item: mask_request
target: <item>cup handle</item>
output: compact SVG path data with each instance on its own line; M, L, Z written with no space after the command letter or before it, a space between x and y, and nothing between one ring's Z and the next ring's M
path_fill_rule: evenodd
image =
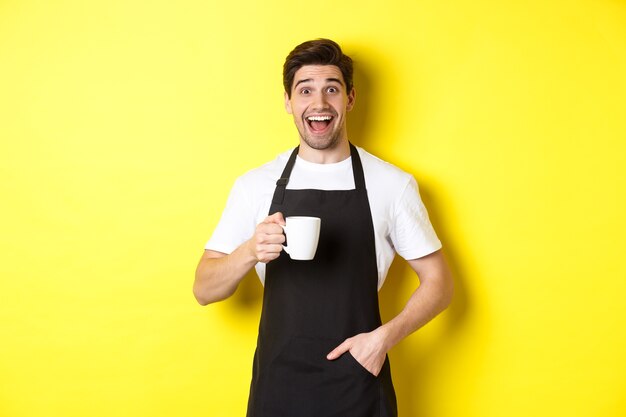
M282 228L286 239L287 231L287 226L285 225L280 225ZM282 244L282 248L286 251L285 252L289 254L289 251L287 246L283 245Z

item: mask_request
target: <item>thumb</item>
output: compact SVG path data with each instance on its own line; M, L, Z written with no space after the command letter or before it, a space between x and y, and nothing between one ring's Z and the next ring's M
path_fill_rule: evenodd
M342 355L346 352L350 350L352 343L351 344L351 339L346 339L345 341L338 346L327 355L327 360L332 360L336 359Z

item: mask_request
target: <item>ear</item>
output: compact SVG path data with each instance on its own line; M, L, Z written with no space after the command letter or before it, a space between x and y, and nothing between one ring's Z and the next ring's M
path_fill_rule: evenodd
M356 92L354 86L347 97L348 99L347 105L346 107L347 111L351 111L355 103L356 96Z
M285 108L288 114L293 114L292 111L292 109L290 99L286 91L284 94L285 106Z

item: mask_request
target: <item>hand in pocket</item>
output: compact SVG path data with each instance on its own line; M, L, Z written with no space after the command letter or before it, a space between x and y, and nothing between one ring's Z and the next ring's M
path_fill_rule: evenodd
M332 360L336 359L348 351L362 367L375 376L378 376L385 361L387 351L385 347L384 340L376 330L368 333L362 333L347 339L327 355L327 359Z

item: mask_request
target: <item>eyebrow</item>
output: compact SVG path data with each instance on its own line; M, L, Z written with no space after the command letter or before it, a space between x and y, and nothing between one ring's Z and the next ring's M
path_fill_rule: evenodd
M343 86L344 85L342 81L336 78L326 78L325 82L336 82L341 85ZM294 86L294 90L299 84L313 81L312 77L307 79L299 80Z

